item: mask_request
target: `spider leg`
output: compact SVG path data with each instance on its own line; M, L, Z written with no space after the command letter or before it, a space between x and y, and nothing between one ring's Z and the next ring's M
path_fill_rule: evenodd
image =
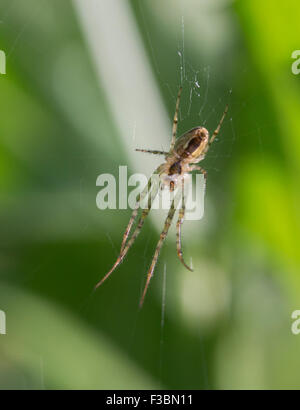
M127 227L124 233L122 241L120 253L122 252L125 246L126 242L131 230L133 224L137 216L139 207L141 202L146 196L148 193L150 196L150 192L152 188L153 182L153 176L160 172L161 170L161 166L159 166L154 172L151 177L150 177L147 185L143 191L138 195L135 207L133 211Z
M158 188L159 187L155 186L152 195L149 194L148 203L148 207L143 210L139 220L136 228L133 233L131 237L125 245L125 243L137 214L138 209L136 207L134 210L131 218L124 234L121 248L120 253L116 261L110 271L95 285L95 289L102 285L104 282L113 272L120 264L123 260L139 234L141 230L145 220L149 213L151 209L152 204L158 192ZM152 183L151 177L146 188L147 188L150 182L150 188Z
M185 209L184 188L184 180L182 180L182 204L180 209L176 226L176 239L177 255L181 262L188 270L193 271L193 269L188 266L185 262L183 256L181 241L181 225L182 225L184 221Z
M207 177L207 171L205 169L198 165L191 165L190 167L189 165L188 172L194 171L192 170L197 170L201 172L204 175L205 181Z
M191 165L190 167L189 165L188 172L194 171L192 170L197 170L201 172L204 176L204 192L206 188L207 172L205 169L198 165Z
M172 151L174 147L175 143L176 136L177 132L178 116L179 106L182 89L180 86L177 98L175 112L173 121L172 134L172 138L170 147L170 151Z
M172 222L176 210L175 203L175 197L172 201L172 203L166 219L165 222L163 230L161 233L151 264L147 274L146 284L145 285L142 296L140 300L140 307L142 307L146 293L156 265L161 248L166 237L170 226Z
M150 178L147 185L143 191L138 195L135 207L133 211L130 219L126 229L123 236L120 253L122 252L125 246L126 242L131 230L133 224L136 218L138 213L138 209L140 205L140 203L145 197L148 192L150 196L150 191L152 186L152 182L151 178Z
M228 105L226 105L226 106L220 121L216 129L212 135L208 143L204 152L205 153L207 152L210 146L211 145L218 134L220 130L221 126L228 111Z
M135 149L135 151L146 153L149 153L157 155L168 155L168 152L162 151L153 150L139 149Z

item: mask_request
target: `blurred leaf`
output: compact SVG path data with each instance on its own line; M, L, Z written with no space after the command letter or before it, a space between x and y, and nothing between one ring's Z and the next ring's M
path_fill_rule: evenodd
M1 302L1 309L5 311L7 323L7 334L0 337L0 351L11 360L24 368L24 372L28 371L36 381L36 385L40 384L40 388L95 389L152 389L156 387L153 381L131 362L121 351L102 335L96 332L59 307L41 300L35 296L5 285L1 284L0 298ZM14 389L20 386L9 386Z

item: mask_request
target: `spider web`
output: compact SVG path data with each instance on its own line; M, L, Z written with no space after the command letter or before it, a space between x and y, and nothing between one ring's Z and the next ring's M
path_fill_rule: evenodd
M185 131L195 126L201 125L207 127L211 135L215 129L224 111L226 104L230 104L232 92L232 88L228 87L224 93L217 95L216 89L213 85L217 75L212 69L211 65L194 67L188 55L185 45L185 17L183 13L179 24L181 37L177 45L178 67L177 65L179 83L183 88L183 95L181 99L179 115L179 132L176 137L182 134L181 130ZM218 165L220 159L227 160L231 158L236 139L236 134L233 119L229 113L222 126L220 137L216 138L214 143L207 156L209 160L202 166L210 172L220 172L221 168ZM156 267L156 276L160 276L160 280L155 283L162 289L157 295L162 294L161 305L161 324L159 358L159 377L162 384L163 384L164 331L167 305L168 300L166 280L168 267L166 260L163 269ZM200 336L200 345L202 360L202 376L205 389L209 388L208 373L204 343ZM158 77L162 78L158 60L155 55L155 49L152 43L150 32L143 15L145 28L150 48L154 63L154 68ZM170 86L169 81L162 81L175 105L178 89L178 84ZM161 219L161 223L163 223L165 215ZM169 235L173 233L170 230ZM144 279L142 275L142 284ZM211 94L215 99L211 98Z
M179 134L197 125L201 125L207 127L211 134L215 129L227 103L230 105L231 87L223 87L224 92L220 92L221 88L215 86L219 75L213 64L207 65L195 63L189 54L189 50L186 46L186 33L189 29L185 22L185 12L184 9L177 23L178 41L174 41L174 53L178 61L174 68L178 73L177 79L170 86L170 81L164 76L152 37L153 33L149 29L147 22L146 15L143 11L144 4L137 2L142 10L147 40L149 44L151 54L153 58L153 68L163 87L168 90L168 100L172 102L172 117L179 85L183 85L183 93L181 101L179 117ZM158 356L157 370L163 385L164 346L165 324L168 317L172 318L172 298L167 297L171 292L171 279L166 286L166 274L170 266L165 262L164 275L158 264L149 289L157 299L161 307L160 326L161 330L159 343L153 339L153 343L158 343L158 348L160 352ZM220 136L213 145L207 156L207 161L202 165L210 173L214 171L219 172L222 168L219 160L229 160L232 154L236 136L234 124L229 113L223 125ZM138 111L131 124L132 139L136 148L141 130L138 125ZM142 291L148 266L150 262L149 251L142 255L144 268L141 268L140 287ZM202 369L205 387L208 387L207 371L204 359ZM132 345L135 334L138 330L136 318L130 338L130 345ZM118 78L109 78L108 82L116 87ZM161 212L160 228L164 221L165 215ZM185 224L184 232L187 238L189 233ZM148 146L154 149L164 149L165 147ZM137 303L136 317L140 316ZM150 122L154 121L144 112ZM204 358L205 358L204 344L202 348ZM154 287L158 287L159 292L155 292ZM171 229L168 236L173 235ZM128 134L125 133L128 143ZM130 80L129 76L124 80ZM136 296L138 303L139 295ZM134 280L129 277L129 281ZM117 292L121 292L120 288Z

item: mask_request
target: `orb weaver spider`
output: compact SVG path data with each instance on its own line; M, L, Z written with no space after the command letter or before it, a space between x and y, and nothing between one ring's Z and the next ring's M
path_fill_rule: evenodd
M190 171L197 170L203 174L206 182L207 172L201 167L193 164L197 163L204 159L206 154L219 132L228 110L227 104L217 127L210 138L208 130L200 126L193 128L181 136L176 140L179 106L182 89L180 86L177 98L172 130L172 137L169 152L143 149L136 149L136 151L165 156L165 162L154 171L153 175L157 175L162 183L169 186L171 192L180 185L183 194L184 189L184 179ZM152 178L149 178L149 182L145 188L137 197L136 204L126 229L124 233L119 256L110 271L96 284L95 288L101 286L104 282L122 262L141 230L145 220L149 213L153 202L159 190L152 182ZM140 307L142 307L148 287L156 265L162 245L165 240L176 210L176 198L173 198L171 204L164 226L159 238L152 261L147 274L146 283L140 301ZM185 206L184 195L182 195L181 205L176 226L176 240L177 254L179 259L188 270L193 271L184 261L181 242L181 226L184 220L185 210ZM149 193L148 206L142 210L142 214L138 220L137 226L129 239L129 235L134 222L137 218L140 205L145 198Z

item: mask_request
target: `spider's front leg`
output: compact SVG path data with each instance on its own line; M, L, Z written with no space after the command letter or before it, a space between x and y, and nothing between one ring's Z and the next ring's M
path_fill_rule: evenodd
M123 237L120 253L116 261L110 271L96 284L95 288L97 288L103 284L103 283L113 272L121 263L125 257L141 230L145 220L149 213L151 209L152 204L158 192L158 188L155 182L153 184L153 174L146 187L142 193L138 196L136 205L124 234ZM137 216L138 212L138 207L148 191L149 191L148 204L147 208L143 209L142 213L138 221L137 226L127 243L127 240L133 224ZM155 171L156 173L160 171L161 167L157 167L159 168Z
M161 248L166 237L174 216L176 209L176 198L177 197L173 198L171 206L166 219L165 222L164 227L161 233L157 246L155 250L154 256L147 274L146 284L145 285L142 296L140 300L140 307L142 307L146 293L156 265Z
M141 202L142 201L143 201L147 194L150 195L150 191L152 187L152 182L151 178L150 178L147 185L146 186L142 192L138 195L135 206L128 224L123 236L120 252L121 254L124 249L133 224L137 216L139 207Z
M186 264L183 257L182 247L181 240L181 225L182 225L184 221L185 209L185 201L184 184L184 180L182 180L182 192L181 190L182 197L182 201L181 208L180 208L177 222L176 227L176 245L178 258L179 258L181 262L188 270L193 271L193 269Z
M186 264L183 257L181 238L181 225L182 225L184 221L185 209L185 201L184 184L184 180L182 180L182 201L181 210L180 208L176 227L176 241L177 253L178 257L182 263L188 270L193 271L193 269ZM190 172L196 170L200 171L204 176L206 182L207 173L205 169L204 170L201 166L195 165L190 165L187 170L187 172Z

